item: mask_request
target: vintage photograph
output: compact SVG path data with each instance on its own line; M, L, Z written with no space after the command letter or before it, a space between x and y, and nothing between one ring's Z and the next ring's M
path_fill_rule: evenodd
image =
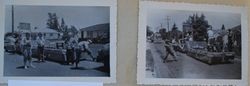
M199 79L241 79L241 62L242 58L241 51L242 46L241 43L241 15L239 14L218 12L189 11L179 10L156 10L154 9L147 12L147 17L146 38L147 36L146 49L146 77L163 78L176 78Z
M4 46L4 73L3 71L5 77L28 77L32 76L39 77L81 77L110 77L110 70L111 72L110 63L110 6L61 6L17 5L7 5L5 11L5 23Z
M247 23L245 19L246 17L244 8L228 6L195 4L181 3L168 3L152 1L140 1L138 40L138 57L137 80L139 84L151 84L174 85L195 85L193 84L202 85L216 85L220 84L243 86L247 83L247 56L247 40Z

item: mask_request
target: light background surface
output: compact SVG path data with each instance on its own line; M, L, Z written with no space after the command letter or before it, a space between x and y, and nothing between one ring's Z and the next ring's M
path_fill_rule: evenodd
M242 36L245 37L242 41L242 46L248 47L247 46L248 40L244 40L247 39L247 22L246 18L247 14L244 8L245 7L240 7L216 5L195 4L181 3L175 3L167 2L169 3L162 2L142 1L140 5L139 20L139 24L138 37L139 35L138 42L138 57L137 76L138 82L136 83L143 84L151 84L172 85L197 85L225 85L227 84L241 86L246 86L247 82L247 69L248 65L247 62L248 58L247 54L248 52L247 48L243 48L242 51L242 76L241 74L242 78L241 80L233 80L213 79L205 79L199 78L201 79L193 78L194 79L188 78L190 79L184 78L180 79L176 78L144 78L145 76L145 66L146 62L145 58L146 52L146 29L144 29L150 22L147 20L154 16L149 15L148 16L149 12L154 12L151 10L156 10L161 9L161 11L166 10L176 10L195 11L199 11L210 12L211 14L217 12L228 13L223 15L227 16L226 15L228 14L237 13L241 13L241 18L238 18L241 20L242 32ZM210 21L210 25L213 22L221 22L217 20L218 21ZM209 18L206 13L205 12L206 18ZM153 66L162 66L157 64ZM213 29L217 29L215 28L213 26ZM156 14L159 15L160 16L161 12L160 14ZM153 62L157 62L159 61L155 61Z
M136 82L136 72L137 52L137 34L138 22L139 0L118 0L118 8L117 13L118 11L117 18L117 38L118 36L117 43L117 83L115 84L106 84L103 86L161 86L159 85L137 85ZM200 4L217 4L221 5L240 6L247 6L248 8L248 21L250 21L250 0L154 0L157 1L176 2L182 2ZM4 17L0 16L0 20ZM8 86L3 84L2 84L1 86ZM0 5L2 5L2 2L0 2ZM1 10L0 10L1 13L3 11ZM247 23L250 25L250 22ZM247 28L250 29L250 27Z

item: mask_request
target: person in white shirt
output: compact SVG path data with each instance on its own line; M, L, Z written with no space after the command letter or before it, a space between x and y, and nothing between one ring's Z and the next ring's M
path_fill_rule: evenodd
M208 38L208 51L215 51L215 40L214 31L213 33L212 28L209 28L207 32Z
M93 42L90 40L86 40L88 41L83 41L78 44L83 46L85 50L83 51L86 52L94 61L94 58L92 54L92 52L89 47L89 45Z
M45 41L42 34L40 33L39 32L37 39L36 37L37 48L38 58L38 62L45 62L44 53L44 45Z
M23 46L22 49L23 47L22 51L23 49L22 54L23 52L24 62L24 69L27 69L29 67L35 68L35 67L32 63L32 48L31 39L30 35L31 37L30 33L25 33L25 37L22 38L21 46ZM29 64L30 65L27 65L27 61Z
M210 39L214 38L214 31L213 33L212 29L209 29L207 32L209 40Z
M67 40L66 42L66 54L67 60L67 64L70 65L74 64L75 54L75 40L73 38L74 37L69 38L68 42Z
M74 68L79 68L78 65L81 60L86 60L86 58L82 58L81 55L81 54L86 52L92 59L94 61L97 59L93 57L92 52L89 48L89 44L93 43L92 42L91 40L86 40L88 41L82 41L78 43L78 48L76 50L76 58L75 62L76 66L75 64L76 67Z

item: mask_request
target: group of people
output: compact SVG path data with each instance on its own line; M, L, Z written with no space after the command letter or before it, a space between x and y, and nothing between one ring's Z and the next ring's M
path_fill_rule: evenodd
M31 68L36 68L32 63L32 56L34 52L32 52L32 48L34 50L35 48L36 52L36 55L39 63L41 62L45 62L45 53L44 55L45 47L45 41L44 37L42 33L38 33L34 41L30 33L25 33L23 36L21 35L18 36L14 35L7 38L11 41L10 42L11 46L13 47L14 51L20 51L20 52L23 57L24 69ZM95 60L90 49L89 48L89 44L93 43L92 42L91 40L86 40L79 42L78 43L78 39L76 36L72 36L74 37L71 37L67 40L65 40L65 44L64 49L66 49L66 60L67 64L75 64L76 67L78 67L79 62L84 59L86 59L87 58L82 58L82 54L85 53L86 53L94 60ZM17 50L18 47L21 50Z
M33 43L32 45L32 40L31 35L30 33L26 33L24 34L26 35L21 37L20 45L22 54L24 58L24 69L31 68L29 67L34 68L36 67L32 64L32 51L33 47L35 47ZM45 62L44 49L45 40L42 34L40 33L39 33L34 43L38 44L37 45L37 50L38 62Z
M40 32L34 42L33 40L30 33L24 33L24 35L18 34L13 34L10 36L6 38L9 40L9 43L12 50L13 55L14 53L18 53L22 55L24 57L23 61L24 65L24 69L31 68L29 67L34 68L36 67L32 64L32 49L35 47L33 43L36 43L37 45L37 51L38 61L41 62L45 62L44 55L44 45L45 41L42 34Z
M89 47L89 43L90 44L93 42L90 40L84 40L79 42L78 39L78 37L76 36L74 36L69 38L65 41L66 47L66 51L67 63L68 65L75 64L75 67L77 68L79 67L79 63L81 60L85 60L87 59L82 57L84 56L81 56L85 53L87 53L92 59L92 61L95 61L96 60L92 54L92 52Z
M232 30L228 30L223 34L222 32L219 36L215 37L214 33L210 28L207 33L208 35L208 44L207 42L208 46L207 49L208 51L217 52L232 52L233 50L233 45L234 43L233 38L233 34ZM176 51L175 47L180 47L178 43L178 42L174 41L176 40L174 38L172 41L165 39L167 40L163 40L165 41L165 45L164 45L166 52L166 56L164 58L163 62L166 62L168 57L169 57L170 54L173 57L174 61L177 61L176 57L177 59ZM186 41L193 41L191 36L190 38L189 34L187 37L188 37Z
M222 32L219 36L215 36L212 30L208 30L208 51L215 52L232 52L234 40L233 42L233 34L232 30L228 29L226 32L225 30L223 34Z

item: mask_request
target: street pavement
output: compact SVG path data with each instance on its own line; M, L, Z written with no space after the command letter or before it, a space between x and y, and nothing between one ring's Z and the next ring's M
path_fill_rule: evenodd
M55 62L49 61L44 62L46 63L41 63L37 62L36 63L37 59L33 58L33 65L37 68L32 68L24 69L22 68L23 64L23 57L19 55L15 54L11 54L7 52L5 52L4 55L4 76L39 76L44 77L48 76L53 77L61 76L65 77L69 76L70 77L82 77L80 76L94 77L98 76L99 77L104 77L109 76L109 73L105 72L100 69L99 68L103 66L103 63L96 62L90 61L81 61L79 65L79 67L82 67L82 69L73 69L74 65L63 65ZM97 50L94 50L92 49L95 54L94 56L96 56L96 54ZM101 49L99 48L94 48L97 49Z
M193 58L188 56L184 53L177 52L177 61L170 61L173 60L173 59L171 55L169 55L168 59L169 61L165 63L164 64L162 59L166 54L165 49L163 46L163 42L161 41L160 41L153 43L147 42L146 65L146 77L169 78L175 78L194 79L241 79L241 64L240 60L235 60L231 63L210 65L207 64L197 60Z

